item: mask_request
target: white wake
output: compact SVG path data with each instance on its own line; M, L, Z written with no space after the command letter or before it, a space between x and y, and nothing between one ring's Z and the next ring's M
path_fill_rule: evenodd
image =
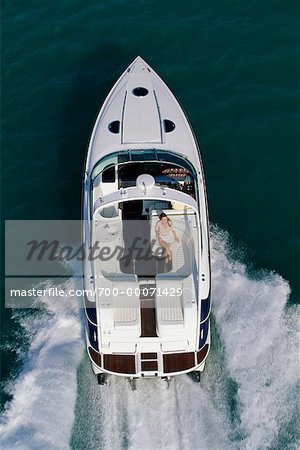
M37 316L20 316L20 321L30 340L30 348L23 368L12 390L13 398L3 415L0 427L2 449L60 449L69 448L69 440L74 418L74 411L76 399L77 381L76 372L84 351L81 322L76 298L69 301L64 301L63 306L58 300L50 298L43 298L42 306L46 309ZM70 289L75 288L77 283L75 279L69 279L65 286L61 285L60 288Z
M226 357L226 365L231 376L238 384L238 397L240 413L240 433L242 434L244 447L248 449L265 448L279 448L276 443L289 421L297 416L297 390L299 367L297 326L299 319L299 306L287 307L287 302L290 292L289 284L280 276L272 272L262 274L255 279L248 276L247 268L244 264L228 259L228 234L215 228L213 232L212 261L214 311L222 341L224 342Z

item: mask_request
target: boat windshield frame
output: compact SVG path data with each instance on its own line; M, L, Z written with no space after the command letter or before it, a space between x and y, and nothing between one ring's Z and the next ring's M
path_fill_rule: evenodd
M197 191L197 172L195 168L187 158L175 152L171 151L153 148L154 149L133 149L117 151L104 156L94 166L90 175L91 185L97 176L111 165L116 163L111 161L120 156L121 160L117 165L118 166L123 165L128 163L147 162L167 163L173 165L179 166L189 171L193 178L193 180Z

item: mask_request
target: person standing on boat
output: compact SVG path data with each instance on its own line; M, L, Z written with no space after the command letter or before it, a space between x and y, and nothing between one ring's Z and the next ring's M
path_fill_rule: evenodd
M165 213L160 213L159 220L156 225L155 230L156 234L156 238L159 244L164 248L165 252L165 262L168 263L172 261L172 256L171 245L174 241L179 242L176 232L172 224L172 222Z

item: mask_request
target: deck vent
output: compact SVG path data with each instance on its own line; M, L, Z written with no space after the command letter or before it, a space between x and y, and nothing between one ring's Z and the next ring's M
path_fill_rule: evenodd
M147 96L149 92L146 88L142 87L137 87L132 90L133 95L137 96L138 97L143 97Z
M120 121L115 121L111 122L108 126L109 131L114 134L118 134L120 130Z
M172 132L175 128L175 123L173 121L166 119L164 120L163 121L164 125L164 129L166 133L168 133Z

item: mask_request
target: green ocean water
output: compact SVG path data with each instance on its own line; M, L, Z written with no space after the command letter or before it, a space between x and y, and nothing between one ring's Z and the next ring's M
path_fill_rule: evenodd
M142 56L158 73L173 91L187 113L201 148L206 178L211 223L219 225L216 240L227 230L231 258L243 262L247 273L263 283L274 274L271 285L279 287L267 293L270 302L274 301L274 312L280 302L277 297L284 288L276 279L278 273L292 292L282 304L282 311L295 308L299 298L299 151L300 133L299 120L300 38L299 31L300 11L298 2L273 0L247 2L230 0L196 1L95 1L64 0L51 2L41 1L4 0L1 4L1 64L2 218L10 219L80 219L81 186L83 166L89 138L97 113L108 92L118 77L137 55ZM37 315L25 313L16 314L2 308L2 346L3 402L17 397L14 387L30 358L30 344L38 335ZM130 442L130 420L123 415L112 429L103 425L103 417L97 416L102 425L100 434L95 423L90 427L94 440L87 445L80 435L88 421L81 411L85 408L78 395L71 441L73 448L106 448L121 422L120 439L110 448L139 448L140 440ZM229 370L230 374L225 374L228 410L229 432L225 432L224 448L245 440L252 430L238 426L245 403L239 411L237 396L240 376L226 364L218 371ZM296 448L297 429L293 411L289 420L273 423L277 431L272 438L250 440L245 448ZM122 393L123 385L113 384L111 391L117 402L99 393L95 397L99 403L116 405L130 412L136 401ZM217 326L214 331L216 346L209 372L215 381L214 368L226 339L222 333L222 320L216 307ZM92 404L83 379L87 362L84 358L77 373L78 392ZM35 448L29 431L24 431L25 448ZM210 384L206 377L205 385L208 391L223 391L217 382ZM60 440L38 448L63 448ZM23 430L16 428L15 440L9 441L17 446ZM177 448L198 448L185 439ZM98 388L89 373L87 382L93 390ZM180 381L172 395L185 389ZM268 326L278 319L270 313ZM166 442L162 439L153 444L152 449ZM293 398L294 384L286 398ZM140 395L142 403L150 392ZM250 288L245 281L245 297ZM35 332L28 331L33 323ZM286 329L293 326L288 322Z

